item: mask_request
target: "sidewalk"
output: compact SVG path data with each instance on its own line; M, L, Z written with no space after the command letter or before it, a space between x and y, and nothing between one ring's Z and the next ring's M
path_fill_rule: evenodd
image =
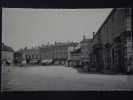
M95 68L91 68L89 73L87 68L76 68L79 73L83 73L94 74L103 74L112 75L116 75L120 74L121 75L125 73L115 71L113 70L109 70L103 69L103 70L98 72L98 70L97 72Z
M120 74L121 75L125 73L115 71L113 70L108 70L104 69L100 72L103 74L114 75L116 75Z

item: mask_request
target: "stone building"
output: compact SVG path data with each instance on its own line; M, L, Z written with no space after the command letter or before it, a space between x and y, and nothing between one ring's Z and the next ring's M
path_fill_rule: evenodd
M109 15L99 29L94 36L91 42L92 50L92 64L98 69L96 70L100 70L104 68L107 69L114 69L120 71L124 71L127 66L128 66L127 63L129 59L132 55L132 41L131 24L131 9L113 9Z
M27 60L30 64L35 64L40 62L41 58L41 56L40 47L37 47L33 48L33 47L30 49L25 48L23 54L23 58Z
M14 61L16 64L22 61L23 59L22 54L23 56L23 49L21 49L19 50L14 52Z
M82 67L88 67L90 59L89 61L89 58L90 50L89 49L89 45L91 45L91 39L86 39L84 35L83 38L84 39L80 42L81 50L81 55Z
M54 47L54 56L55 54L54 59L54 63L57 64L61 64L69 66L70 58L70 52L74 50L77 44L78 43L69 42L65 42L67 43L56 43L56 45Z
M81 48L77 48L79 49L76 49L70 52L71 53L70 56L70 66L75 67L73 66L77 67L81 66Z
M41 53L41 60L53 60L54 56L54 50L53 52L54 48L53 49L54 46L53 45L49 45L49 42L48 45L43 46L43 43L42 46L40 49Z
M2 62L2 65L8 65L6 64L10 65L11 61L12 63L14 59L14 50L10 47L6 45L5 46L3 42L2 44L2 60L1 58Z
M70 52L76 48L74 47L78 44L77 43L69 42L64 43L58 42L60 43L55 42L55 45L49 45L49 42L48 45L44 45L46 46L42 45L41 49L40 47L41 53L41 60L53 60L53 63L56 65L68 65L68 63L70 59Z

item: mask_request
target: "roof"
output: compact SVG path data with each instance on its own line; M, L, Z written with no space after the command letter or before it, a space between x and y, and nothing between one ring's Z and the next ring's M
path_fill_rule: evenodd
M79 43L91 42L91 39L84 39Z
M79 43L67 42L65 43L58 43L54 46L74 46L78 44Z
M15 51L10 47L6 45L2 44L2 51L6 51L13 52Z
M70 52L71 53L80 53L81 52L81 48L77 49L76 49Z
M115 12L117 9L118 8L113 8L113 9L107 17L98 30L92 39L92 41L95 39L96 35L99 35L97 34L101 32L99 32L105 24L106 23L107 23L110 18Z
M43 48L54 47L54 45L46 45L42 47L39 48Z
M35 48L37 49L28 49L24 51L39 51L39 48Z
M78 43L69 42L63 43L60 42L54 45L46 45L40 48L47 48L52 47L65 46L76 46Z
M17 53L22 53L24 51L21 49L17 51L14 52Z

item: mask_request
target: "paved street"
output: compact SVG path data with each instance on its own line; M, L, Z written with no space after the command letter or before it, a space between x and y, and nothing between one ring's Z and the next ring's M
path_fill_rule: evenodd
M105 90L124 89L133 89L133 75L123 75L119 74L115 75L95 74L89 73L81 73L75 69L71 67L59 66L35 66L25 67L21 67L13 66L15 67L8 66L4 66L2 70L3 70L2 87L3 90L10 91L33 91L38 90L42 91L47 90Z

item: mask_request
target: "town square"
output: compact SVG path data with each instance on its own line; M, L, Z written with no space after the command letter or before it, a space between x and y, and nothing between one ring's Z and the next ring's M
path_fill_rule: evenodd
M72 90L133 90L133 45L131 25L131 8L93 9L29 9L7 8L3 8L2 10L3 27L2 36L3 34L2 43L2 91L55 91L63 90L67 91Z
M17 67L19 66L12 67L8 66L4 66L3 71L3 83L2 87L4 91L68 91L72 90L75 91L92 90L94 91L99 90L103 91L104 90L108 91L117 90L126 90L128 91L133 89L133 76L131 75L124 75L121 73L99 73L92 71L94 72L82 72L77 69L71 67L61 66L40 66L22 67Z

